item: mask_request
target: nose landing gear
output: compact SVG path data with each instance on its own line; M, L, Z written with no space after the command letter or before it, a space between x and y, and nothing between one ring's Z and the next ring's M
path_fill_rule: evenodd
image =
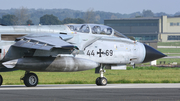
M103 75L103 73L107 72L104 70L103 71L104 67L102 64L100 67L96 68L95 74L96 73L100 73L100 78L99 76L96 80L96 85L99 86L106 86L107 84L107 80Z

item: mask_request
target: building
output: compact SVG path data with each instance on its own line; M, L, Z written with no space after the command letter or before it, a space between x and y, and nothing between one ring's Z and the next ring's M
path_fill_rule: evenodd
M105 19L104 24L110 26L116 30L122 33L127 36L132 36L136 39L135 40L143 42L156 42L154 41L169 42L180 41L180 17L173 17L161 16L163 17L159 17L143 18L138 18L120 19L116 19L106 20Z

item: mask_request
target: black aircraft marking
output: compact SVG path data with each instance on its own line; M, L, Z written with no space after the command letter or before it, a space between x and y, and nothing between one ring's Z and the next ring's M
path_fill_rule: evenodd
M99 55L99 57L102 57L102 53L103 54L106 56L113 56L113 50L108 50L104 51L106 52L102 51L102 49L99 49L99 52L98 50L96 55L94 52L94 50L88 50L87 53L88 56L92 56Z
M100 58L103 53L104 55L104 52L101 52L101 49L98 50L100 51L96 53L100 55L99 56Z

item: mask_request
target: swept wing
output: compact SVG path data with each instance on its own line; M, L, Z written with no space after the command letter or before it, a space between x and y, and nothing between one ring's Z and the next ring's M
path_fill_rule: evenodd
M23 48L37 49L42 50L51 50L53 48L58 48L69 49L74 48L74 46L63 40L66 40L72 38L72 36L66 35L60 35L57 37L58 36L54 36L50 34L49 35L47 34L39 34L41 35L29 34L31 35L27 35L22 37L17 38L16 40L17 42L12 46Z

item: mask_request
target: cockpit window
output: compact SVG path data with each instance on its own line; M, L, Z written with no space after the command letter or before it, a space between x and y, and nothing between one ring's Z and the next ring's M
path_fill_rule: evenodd
M93 34L97 34L110 35L112 34L112 28L105 26L99 26L96 25L91 27L92 28L92 32Z
M92 29L92 33L95 34L100 34L101 32L101 27L99 26L94 26Z
M79 32L80 29L82 25L78 24L74 25L67 25L71 31L75 31Z
M114 36L124 38L128 38L126 36L115 30L114 31Z
M108 26L96 24L75 24L73 25L68 25L68 26L71 31L75 31L85 33L99 34L104 35L114 35L115 37L128 38L126 36L115 30Z
M74 31L74 26L72 25L68 25L69 29L72 31Z
M90 32L90 29L88 25L82 25L80 29L79 28L79 32L88 33Z
M106 28L108 29L104 29L104 31L107 35L111 35L112 33L112 28Z

